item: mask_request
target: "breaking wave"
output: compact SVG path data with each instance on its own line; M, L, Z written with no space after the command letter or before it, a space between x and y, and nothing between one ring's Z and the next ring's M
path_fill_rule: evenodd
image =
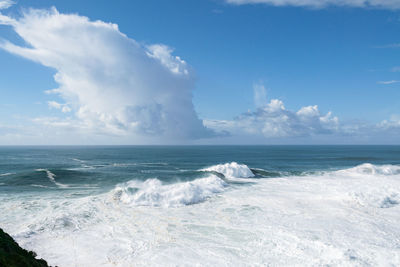
M340 183L346 193L357 205L365 207L384 208L391 208L397 206L400 202L400 189L399 185L400 177L400 166L388 164L384 165L376 165L369 163L364 163L353 167L340 170L327 172L323 173L322 178L326 176L334 179L336 184Z
M354 167L337 171L335 172L336 174L347 175L378 175L385 176L396 175L400 174L400 166L398 165L392 165L388 164L384 165L376 165L368 163L363 163L365 164L358 165Z
M193 181L164 185L159 179L151 179L141 182L134 180L128 182L117 186L112 192L113 199L129 205L140 206L151 206L172 207L195 204L202 202L213 195L224 191L227 184L221 179L214 175L209 176L209 177L197 179Z
M203 178L199 178L192 181L170 184L166 184L158 179L149 179L145 181L136 180L132 180L122 184L118 184L111 192L111 199L127 205L136 206L173 207L196 204L204 201L216 194L224 192L231 182L245 178L255 177L254 173L247 165L230 162L232 163L221 164L202 169L199 171L215 173ZM389 208L400 204L400 192L393 189L387 191L385 187L380 190L373 186L378 176L385 176L389 178L394 175L400 174L400 166L392 165L375 165L367 163L350 168L317 174L316 173L307 176L311 179L323 179L324 175L337 179L337 183L343 183L343 187L347 184L343 178L353 177L357 178L357 185L348 190L348 195L357 202L362 205L366 204L381 208ZM365 179L364 186L360 186L358 178ZM280 173L275 173L277 178ZM294 176L300 178L305 176Z
M246 165L232 162L186 173L194 181L167 183L163 178L142 180L138 177L125 183L114 184L104 192L92 196L60 198L58 194L71 195L69 191L63 190L50 195L43 195L42 199L21 201L17 198L13 199L3 198L2 208L12 207L3 221L20 243L40 253L40 257L51 259L51 265L66 266L75 266L77 261L82 266L174 265L179 259L183 263L204 262L211 266L230 265L262 265L269 261L277 265L288 265L288 258L293 265L306 265L316 259L321 260L314 265L384 265L386 258L388 263L398 263L396 239L392 236L398 232L400 193L400 178L399 165L375 165L367 163L345 169L298 175L289 174L277 179L248 179L260 175ZM231 180L241 179L254 181L254 186L231 186ZM240 258L226 251L230 247L239 250L248 249L251 253ZM37 169L36 171L44 172L52 183L57 183L57 176L47 169ZM186 253L189 246L200 257L194 258ZM79 258L79 262L72 256L75 250L86 256ZM373 253L378 247L384 257L377 259ZM209 253L203 247L222 248ZM186 258L170 258L173 252ZM158 258L149 258L149 253L162 256ZM53 171L64 177L59 170ZM41 185L31 184L36 187L46 187Z
M235 179L256 177L253 172L246 164L239 164L235 162L215 165L199 170L202 172L208 172L212 173L208 177L196 179L192 181L169 184L165 184L158 179L149 179L145 181L133 180L117 185L111 192L112 199L128 205L137 206L170 207L175 207L196 204L204 201L216 194L224 192L230 183L234 183Z
M235 162L231 162L231 163L220 164L212 166L207 168L201 169L201 171L214 172L221 174L226 178L250 178L255 176L254 174L247 165L243 164L239 164Z

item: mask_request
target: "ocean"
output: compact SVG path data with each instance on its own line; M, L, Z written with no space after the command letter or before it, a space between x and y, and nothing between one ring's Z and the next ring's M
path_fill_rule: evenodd
M22 247L34 251L51 265L64 266L323 266L400 266L400 146L93 146L25 147L0 147L0 227L14 237Z

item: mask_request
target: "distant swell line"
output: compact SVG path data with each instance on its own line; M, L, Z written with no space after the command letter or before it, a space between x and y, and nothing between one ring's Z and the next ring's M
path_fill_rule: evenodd
M56 185L61 188L65 188L68 187L68 186L58 182L55 179L56 175L47 169L37 169L34 171L42 172L46 172L47 176L51 182L55 184Z
M0 177L7 176L15 174L16 173L3 173L5 174L0 174Z
M42 185L33 184L29 185L33 187L44 188L50 188L50 187Z

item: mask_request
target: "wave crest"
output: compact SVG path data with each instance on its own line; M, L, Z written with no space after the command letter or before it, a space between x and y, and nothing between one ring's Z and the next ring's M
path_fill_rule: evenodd
M14 174L16 173L2 173L4 174L0 174L0 177L7 176L9 176Z
M235 162L231 162L231 163L220 164L212 166L207 168L201 169L201 171L216 172L224 175L224 177L229 178L248 178L256 176L254 174L247 165L243 164L239 164Z
M381 176L399 175L400 173L400 166L387 164L388 165L376 165L368 163L365 163L360 165L350 168L337 171L336 173L340 174L351 175L383 175Z
M213 195L224 191L227 184L221 179L214 175L209 176L209 177L197 179L193 181L166 185L163 185L161 181L157 179L150 179L143 182L132 180L122 185L118 185L112 192L113 199L129 205L140 206L151 206L172 207L195 204L202 202Z
M41 172L45 172L49 180L56 185L61 188L64 188L69 187L67 185L60 183L55 180L56 175L49 170L47 169L37 169L34 171Z

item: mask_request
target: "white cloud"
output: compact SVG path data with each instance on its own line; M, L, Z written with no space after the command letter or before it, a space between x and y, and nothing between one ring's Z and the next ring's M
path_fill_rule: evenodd
M286 109L282 101L275 98L268 102L266 89L261 83L253 86L256 110L246 112L231 120L207 120L203 122L198 117L192 104L192 90L194 86L193 74L187 63L178 56L173 55L173 49L163 44L143 45L128 37L119 31L117 25L100 21L91 21L83 16L60 14L54 7L51 11L30 9L17 19L0 14L0 24L10 25L27 43L28 47L21 47L6 41L0 41L0 47L10 52L52 68L56 70L55 81L59 84L58 88L45 92L62 97L63 103L48 101L48 107L67 113L60 117L42 117L30 120L30 124L15 126L0 125L0 144L21 143L24 139L27 144L60 144L67 142L74 144L121 144L156 143L148 136L161 136L157 143L164 143L174 137L175 143L190 142L186 140L216 135L213 130L218 131L221 138L237 138L237 143L245 143L248 139L258 143L267 140L293 140L300 137L319 136L346 138L351 138L357 143L359 136L375 135L380 137L390 135L396 143L400 132L400 120L395 117L377 124L354 123L350 124L342 123L330 113L321 114L317 105L303 107L296 111ZM386 84L398 82L394 80L380 82Z
M236 135L247 135L262 136L266 138L280 138L306 136L315 135L332 134L338 132L339 128L339 122L337 117L333 117L329 111L326 115L321 115L317 105L304 107L296 112L292 111L286 109L282 101L277 99L273 99L262 107L258 107L254 112L247 112L242 114L233 120L225 120L221 121L215 120L209 120L205 121L206 125L211 128L221 131L226 131Z
M375 46L375 48L400 48L400 43L393 43L391 44L382 45L378 46Z
M248 4L265 4L275 6L293 6L304 7L319 8L323 8L331 6L342 6L362 8L371 8L394 9L400 9L400 1L396 0L225 0L227 3L239 5Z
M256 107L260 107L264 106L267 102L267 92L265 86L261 84L255 84L253 85L254 95L254 102L256 106Z
M300 108L297 112L288 110L284 106L282 101L274 99L268 105L253 112L248 112L243 114L232 120L205 120L205 124L209 127L221 132L225 131L231 133L222 139L210 140L211 143L224 144L293 144L399 144L400 140L400 116L393 115L389 120L384 120L378 123L369 123L364 121L356 120L347 121L339 123L339 119L335 117L329 112L324 115L320 113L317 106L308 106Z
M386 85L392 84L399 83L400 81L396 80L390 80L388 81L380 81L376 83Z
M152 58L154 58L160 61L160 63L170 70L171 72L182 75L189 75L189 71L186 62L179 57L177 56L172 56L172 54L173 50L167 46L162 44L154 44L156 45L151 45L147 47L148 49L147 55Z
M395 72L400 72L400 66L396 66L390 69L392 70L390 71Z
M67 105L69 104L62 104L55 101L48 101L48 106L51 108L59 109L64 113L66 113L71 112L71 108Z
M380 123L377 126L378 129L390 130L394 130L395 129L400 130L400 116L392 115L390 119L388 120L384 120Z
M14 1L10 0L1 0L0 3L0 9L6 9L13 5L14 5Z
M13 19L0 13L0 24L2 24L11 25L14 21ZM9 8L10 6L14 5L14 1L10 0L0 0L0 10Z
M69 106L52 101L48 103L50 107L58 108L65 112L73 110L78 120L88 127L117 134L131 134L152 135L183 138L198 138L212 136L213 132L205 127L195 112L192 101L192 90L194 86L194 79L185 61L178 57L172 55L172 49L161 44L144 46L120 32L117 25L100 21L91 21L86 17L73 14L61 14L53 7L51 10L30 9L22 14L22 18L14 19L4 16L0 23L12 26L16 33L28 43L30 47L21 47L6 41L0 42L0 47L10 52L37 62L43 65L56 69L55 80L60 87L48 93L55 93L62 97Z

